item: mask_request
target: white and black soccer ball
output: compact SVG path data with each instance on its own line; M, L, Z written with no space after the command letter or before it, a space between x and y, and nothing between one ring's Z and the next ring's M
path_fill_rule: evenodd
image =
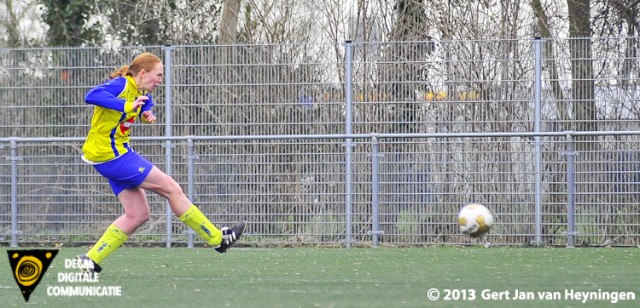
M472 203L461 208L458 217L458 221L460 232L473 238L477 238L489 232L494 222L494 213L482 204Z

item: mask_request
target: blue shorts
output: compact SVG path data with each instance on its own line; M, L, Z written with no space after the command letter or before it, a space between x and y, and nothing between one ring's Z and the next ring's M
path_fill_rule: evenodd
M103 176L109 180L113 192L117 197L120 192L126 189L138 187L143 183L153 167L153 164L135 152L130 151L116 159L103 163L94 165L94 168Z

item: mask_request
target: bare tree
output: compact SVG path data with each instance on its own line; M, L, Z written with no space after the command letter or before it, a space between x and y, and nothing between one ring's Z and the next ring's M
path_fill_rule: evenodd
M0 46L11 48L13 47L36 46L41 45L45 37L44 32L46 27L38 15L37 0L27 1L4 0L0 5L0 13L3 17L0 20L0 33L4 32L6 35L0 36Z
M570 43L572 82L573 112L575 116L575 130L584 131L592 131L597 129L595 122L596 118L596 110L594 96L594 88L592 58L592 48L590 39L592 34L591 23L591 0L568 0L569 22L569 34L571 38Z
M624 59L621 64L620 83L623 88L627 88L635 84L633 81L634 67L637 71L638 68L634 60L638 55L637 48L634 37L638 35L638 22L640 18L640 1L609 0L603 2L603 8L596 12L596 16L594 16L594 27L600 28L597 31L603 35L611 35L615 36L622 35L626 35Z
M242 0L226 0L224 6L221 21L219 43L223 45L234 43L236 42L236 35L238 28L238 21Z
M206 44L215 42L217 36L218 24L221 12L221 4L216 1L200 0L187 2L170 0L156 1L146 0L142 1L132 0L113 0L111 1L96 1L95 5L98 16L105 16L109 19L108 33L116 40L121 41L123 45L160 45L169 43L174 44Z

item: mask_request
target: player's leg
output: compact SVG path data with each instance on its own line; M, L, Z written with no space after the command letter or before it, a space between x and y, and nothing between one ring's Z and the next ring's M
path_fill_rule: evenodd
M132 234L149 219L150 211L147 198L144 189L137 187L139 188L132 188L124 190L117 196L124 208L124 214L115 220L113 224L128 235Z
M124 208L124 214L113 222L87 254L78 256L84 271L91 274L101 271L100 263L123 244L133 232L145 222L149 216L149 208L144 189L137 187L142 183L149 173L153 166L152 164L134 152L127 152L120 158L93 166L103 176L107 178L114 194L121 202Z
M139 188L121 189L118 185L114 185L114 191L119 191L118 198L123 205L125 213L111 224L99 239L86 254L78 256L79 265L82 270L92 276L94 272L101 272L102 268L100 264L126 241L130 235L148 219L149 215L149 207L144 190Z
M179 184L173 178L154 166L145 180L139 187L153 191L167 198L170 206L175 215L183 222L214 247L220 252L225 252L230 245L239 238L243 231L244 227L244 223L240 223L232 228L227 228L219 229L213 225L207 217L187 198Z
M101 271L101 265L104 260L122 245L134 231L147 221L150 212L146 195L143 189L139 188L124 189L118 194L118 198L121 202L124 208L125 213L114 221L107 229L97 242L91 248L86 255L82 255L78 257L80 264L84 271L90 274Z

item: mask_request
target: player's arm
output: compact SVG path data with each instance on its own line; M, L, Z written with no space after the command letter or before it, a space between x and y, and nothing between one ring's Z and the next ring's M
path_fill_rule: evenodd
M147 99L148 98L142 106L140 111L141 119L144 123L153 123L157 120L152 110L152 108L154 105L152 97L148 92L146 95Z
M126 78L116 78L107 82L92 89L86 94L85 99L86 103L122 112L130 112L145 104L146 97L141 97L135 101L127 101L117 97L124 89L126 85Z

